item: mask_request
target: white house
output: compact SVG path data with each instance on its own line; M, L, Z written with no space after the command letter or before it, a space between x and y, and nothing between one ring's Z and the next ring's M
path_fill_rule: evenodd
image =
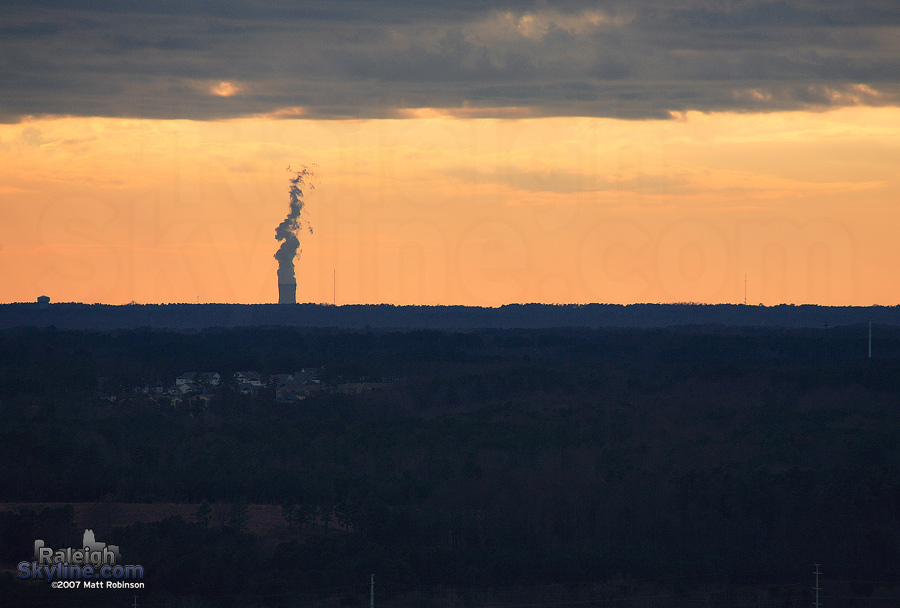
M263 387L264 383L261 376L258 372L248 371L241 372L236 372L234 375L235 380L242 385L249 385L257 387Z
M210 386L218 386L221 381L221 377L219 373L215 372L201 372L199 375L199 381L207 384Z

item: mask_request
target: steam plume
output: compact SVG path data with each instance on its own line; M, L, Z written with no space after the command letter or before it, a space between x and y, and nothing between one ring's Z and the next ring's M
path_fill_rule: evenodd
M283 242L274 256L278 263L279 302L288 303L295 301L296 283L294 260L299 254L300 243L298 234L303 227L301 213L304 207L303 194L301 188L304 184L304 178L312 176L312 172L304 165L289 181L290 208L287 216L276 229L275 234L276 239ZM292 290L292 294L285 293ZM289 286L293 288L284 289ZM311 234L312 229L308 228ZM314 187L310 183L310 188Z

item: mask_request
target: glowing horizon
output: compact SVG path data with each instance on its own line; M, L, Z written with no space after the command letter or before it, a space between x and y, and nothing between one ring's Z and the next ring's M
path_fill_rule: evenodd
M822 112L744 113L686 113L669 120L628 121L603 118L458 118L434 113L428 118L318 121L250 118L214 121L49 117L0 126L0 197L6 218L0 231L1 302L26 302L46 294L54 301L117 303L215 302L258 303L277 301L274 230L288 209L288 165L316 164L315 189L306 194L307 218L316 234L301 237L302 256L297 260L298 301L331 303L333 271L337 272L337 303L445 304L702 302L743 303L745 273L749 303L892 304L900 301L900 290L884 278L900 265L891 230L897 219L899 109L851 107Z

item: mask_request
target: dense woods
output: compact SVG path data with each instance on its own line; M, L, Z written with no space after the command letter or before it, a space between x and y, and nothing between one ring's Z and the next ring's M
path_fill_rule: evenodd
M178 332L146 329L101 332L11 328L0 333L0 502L59 504L51 509L16 509L0 513L4 568L29 558L33 540L43 535L60 546L80 538L67 502L200 504L196 516L114 527L97 520L95 529L148 571L142 605L366 605L369 575L376 573L380 602L408 606L620 605L809 606L813 563L822 564L827 605L896 605L900 590L900 484L900 330L876 325L875 357L868 359L865 325L812 329L741 329L707 326L672 329L585 329L418 331L246 328ZM149 382L170 382L185 369L257 370L266 375L310 365L323 366L328 381L390 376L397 380L384 390L364 395L321 394L293 404L276 404L269 393L253 397L227 393L206 402L167 408L136 392L114 402L98 398L97 378L124 389ZM267 543L247 530L240 514L251 504L281 505L284 529L278 543ZM21 606L61 597L3 575L0 590ZM82 597L67 591L70 605L125 605L131 594Z
M876 324L900 325L900 306L831 306L783 304L774 306L755 305L682 303L674 304L509 304L498 307L460 306L397 305L259 304L131 304L123 306L99 304L67 303L40 304L36 303L0 304L0 329L25 326L99 330L146 327L184 329L230 328L254 326L293 326L359 329L378 328L435 329L527 328L542 329L565 327L603 327L642 328L716 324L734 326L807 328L856 324L871 320Z

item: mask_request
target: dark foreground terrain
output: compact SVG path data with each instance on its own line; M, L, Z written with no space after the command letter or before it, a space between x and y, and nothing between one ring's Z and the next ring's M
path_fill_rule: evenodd
M867 324L824 329L730 328L709 325L664 329L487 329L458 331L243 328L178 331L143 328L105 331L20 328L0 330L0 524L0 600L8 606L130 606L200 606L366 606L371 573L376 577L376 605L397 607L652 606L811 606L814 564L821 564L821 600L825 606L896 606L900 600L900 329L876 324L872 359L867 358ZM120 548L125 562L145 567L143 590L65 590L15 579L18 561L30 561L35 538L52 547L78 546L85 526ZM236 384L234 372L253 369L262 379L312 366L321 371L317 386L293 402L279 402L275 381L249 393ZM153 387L167 388L188 370L219 372L223 385L172 396L155 394ZM265 530L253 522L268 513ZM357 394L338 387L366 387Z

